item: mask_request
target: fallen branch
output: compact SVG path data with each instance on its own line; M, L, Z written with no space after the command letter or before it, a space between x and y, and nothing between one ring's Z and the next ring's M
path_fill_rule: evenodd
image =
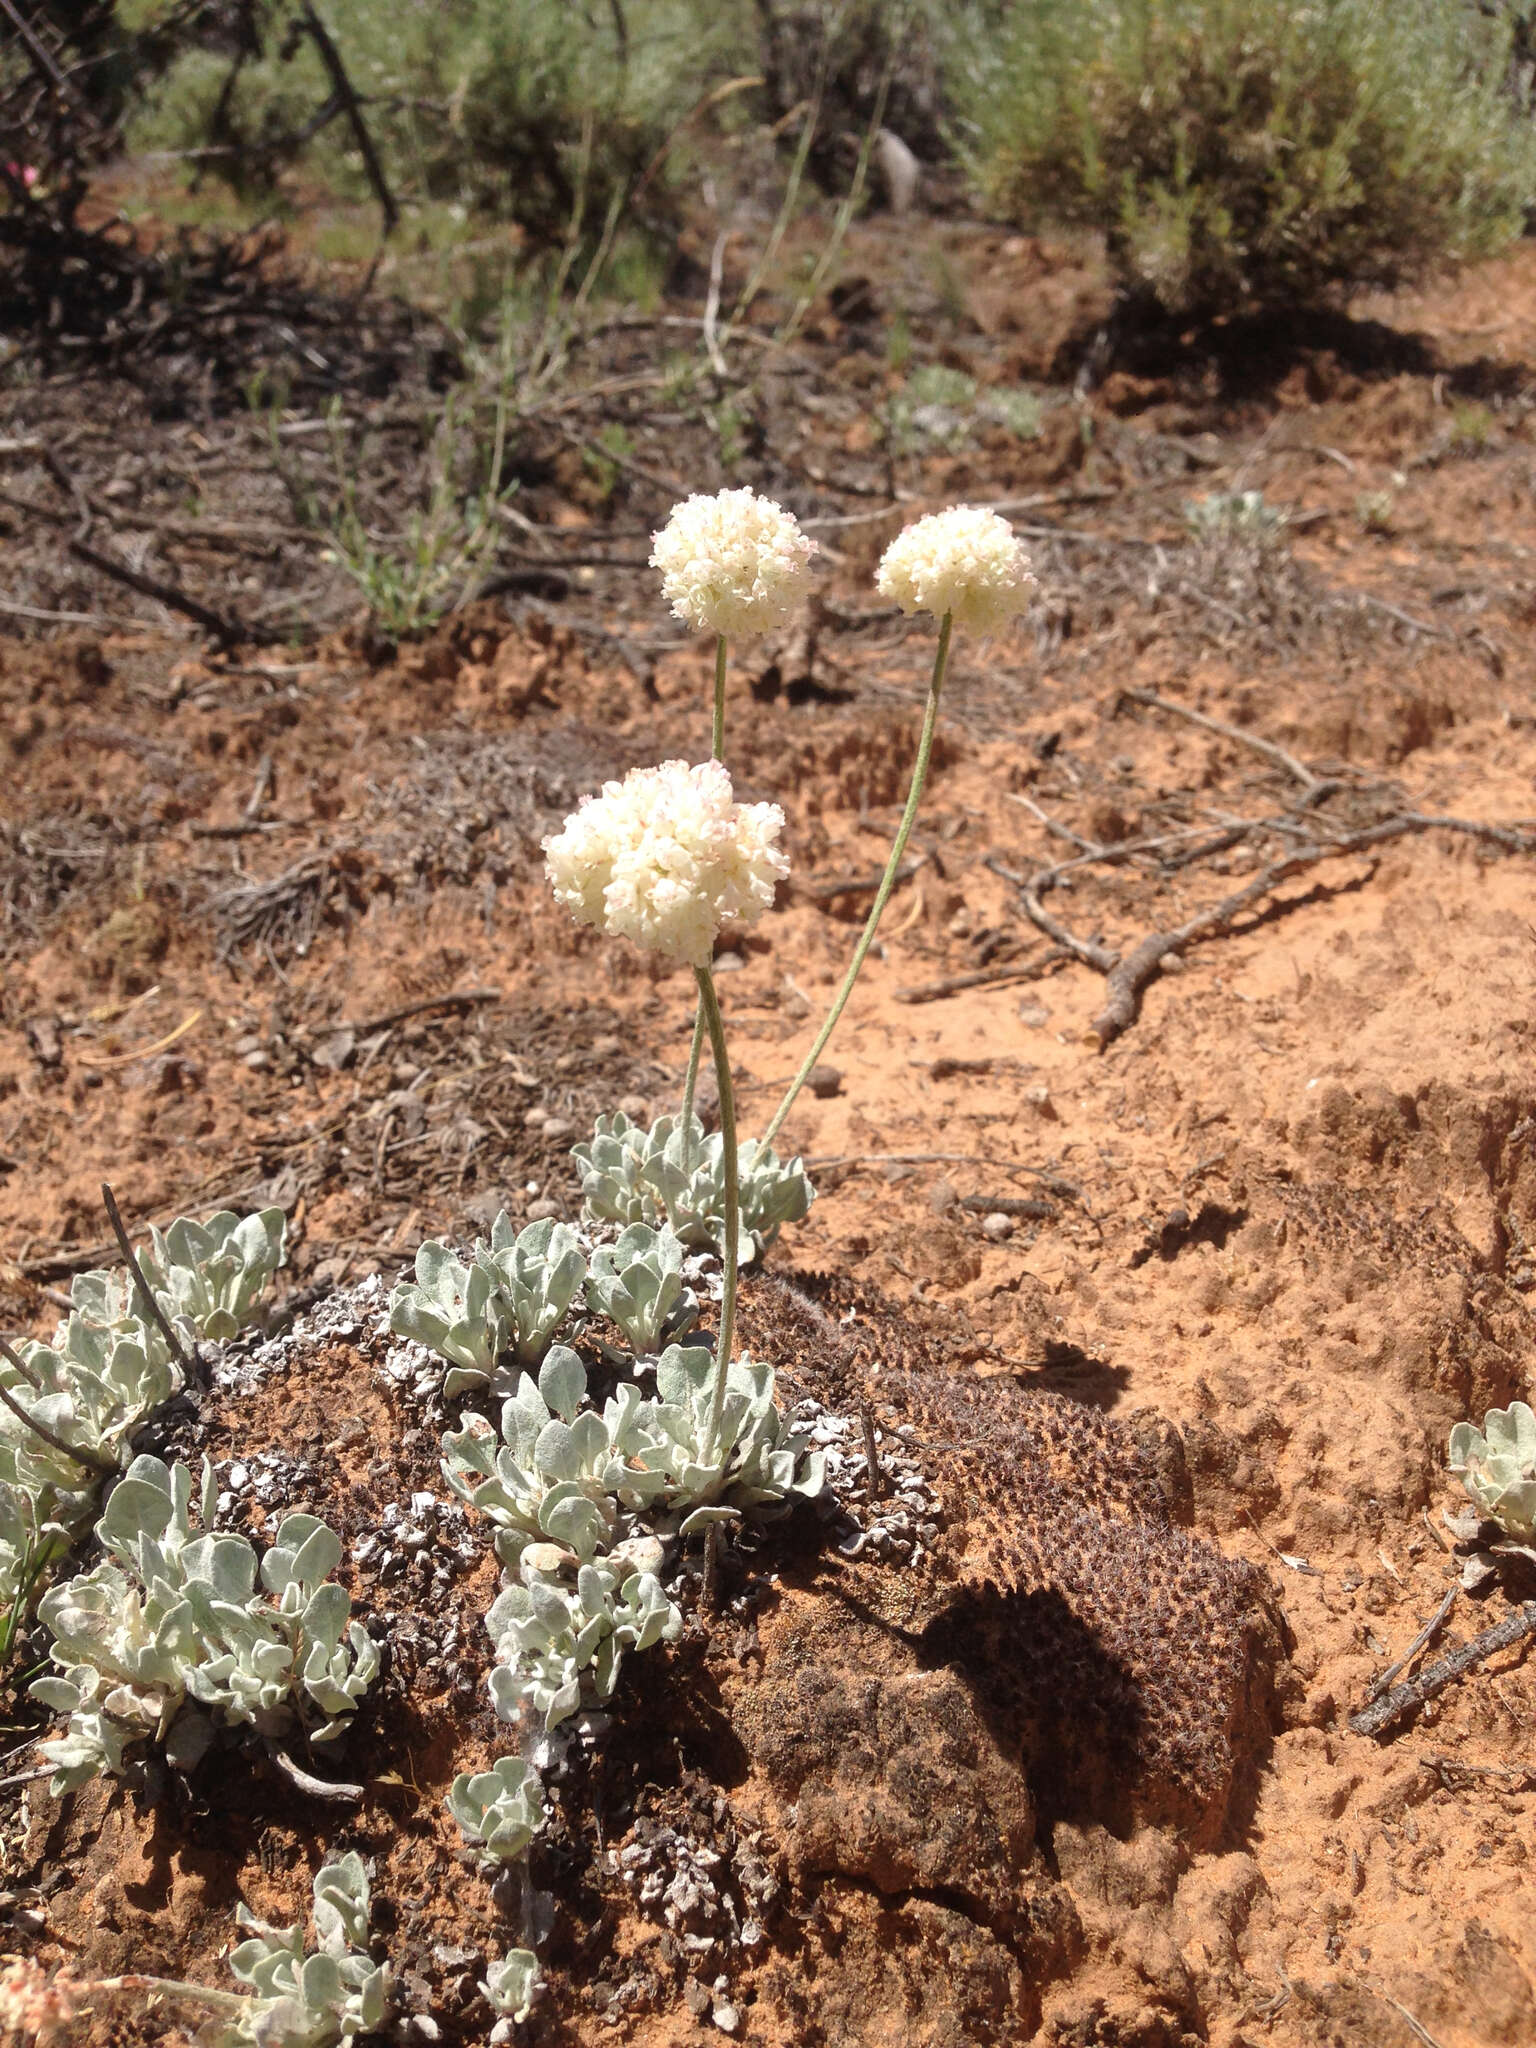
M1536 1600L1523 1603L1503 1619L1408 1680L1395 1686L1349 1718L1349 1728L1360 1735L1375 1735L1446 1689L1452 1682L1499 1651L1536 1632Z
M417 1001L392 1011L359 1021L343 1021L327 1028L329 1032L345 1030L361 1035L392 1026L417 1016L441 1009L468 1008L476 1005L499 1002L502 998L501 991L493 989L475 989Z
M1037 978L1050 967L1072 956L1066 948L1054 946L1028 961L956 974L934 982L898 989L892 992L892 999L903 1004L919 1004L943 999L969 989Z
M330 34L310 0L300 0L305 25L330 79L333 91L345 111L370 184L381 207L384 223L383 235L386 239L399 222L399 209L385 178L371 135L363 118L361 104Z
M1287 772L1309 791L1327 779L1318 776L1295 756L1279 745L1251 732L1149 691L1125 687L1119 692L1119 697L1185 720L1201 728L1247 746Z
M1444 1597L1436 1612L1418 1633L1405 1653L1376 1678L1367 1694L1367 1704L1372 1703L1389 1689L1394 1679L1433 1638L1448 1616L1461 1590L1459 1584L1453 1584Z
M837 877L822 883L796 883L787 893L814 902L828 902L845 895L874 894L882 883L883 875L879 872L866 875ZM921 854L900 864L894 877L893 888L909 880L927 863L928 855Z
M825 1171L868 1164L893 1164L904 1165L949 1164L976 1165L1011 1174L1029 1176L1038 1180L1051 1192L1069 1200L1081 1200L1082 1189L1044 1169L1035 1168L1016 1161L1001 1161L984 1156L934 1151L929 1152L828 1155L807 1158L803 1163L808 1171Z
M18 1789L51 1776L56 1768L52 1765L44 1765L0 1779L0 1794Z
M1411 833L1441 829L1481 839L1512 852L1536 853L1536 837L1523 827L1412 811L1399 813L1359 831L1311 843L1266 865L1242 888L1170 930L1148 934L1126 953L1076 935L1046 909L1041 898L1070 864L1046 869L1026 879L1009 876L1020 889L1022 903L1032 922L1057 945L1106 976L1108 1001L1090 1026L1101 1052L1137 1018L1141 994L1167 958L1192 942L1225 931L1233 919L1292 876L1325 859L1365 852Z
M1021 884L1021 893L1025 908L1031 919L1062 950L1106 975L1114 969L1121 957L1116 951L1097 942L1080 938L1047 911L1040 899L1040 889L1054 879L1054 871L1048 871Z
M248 627L213 610L174 586L149 577L78 539L71 539L67 546L72 555L138 593L152 598L203 626L224 646L234 646L243 642L268 644L275 636L258 628Z

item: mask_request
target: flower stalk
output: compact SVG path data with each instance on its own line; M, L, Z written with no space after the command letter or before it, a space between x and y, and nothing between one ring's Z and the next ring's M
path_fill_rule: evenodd
M800 1091L819 1060L843 1012L874 939L881 918L889 900L916 819L930 763L940 701L949 655L953 622L953 614L947 611L942 618L922 730L904 812L873 904L843 980L815 1040L763 1134L763 1146L771 1143L788 1115Z
M682 1110L683 1163L685 1172L691 1169L693 1145L692 1131L697 1080L706 1028L702 998L697 1007L686 1074ZM727 662L727 639L722 631L717 635L712 726L712 759L723 762L723 748Z
M738 1146L733 1088L722 1016L711 970L705 965L696 968L701 1011L710 1040L718 1085L723 1156L725 1209L723 1298L716 1350L716 1369L710 1416L710 1440L713 1447L718 1441L733 1342L738 1282L738 1253L740 1222Z

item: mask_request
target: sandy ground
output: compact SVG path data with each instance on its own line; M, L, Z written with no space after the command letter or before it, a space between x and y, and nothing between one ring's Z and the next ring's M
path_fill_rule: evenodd
M1262 391L1208 390L1187 370L1116 379L1083 405L1097 451L1066 480L1039 442L932 460L915 503L1040 497L1041 617L1003 645L960 647L916 855L830 1059L836 1092L799 1101L785 1135L810 1163L820 1199L772 1253L754 1327L804 1386L914 1424L915 1455L945 1506L941 1537L922 1566L839 1560L803 1531L741 1560L737 1607L631 1667L613 1742L575 1769L534 1876L558 1903L537 2041L665 2043L717 2033L722 1999L745 2040L846 2043L1512 2045L1536 2037L1528 1852L1536 1682L1517 1645L1373 1740L1346 1723L1453 1585L1444 1443L1454 1422L1531 1393L1536 1156L1531 859L1488 835L1429 826L1318 858L1179 948L1102 1051L1105 979L1030 923L1019 880L1086 853L1043 902L1074 935L1122 953L1227 898L1311 834L1345 839L1407 814L1516 826L1536 811L1528 406L1536 258L1529 252L1424 299L1355 309L1421 339L1419 368L1305 350ZM681 1084L691 985L566 927L544 897L535 842L602 775L707 744L707 648L622 652L664 625L633 576L540 609L489 600L387 663L354 638L218 661L150 625L0 646L7 766L0 1050L0 1280L8 1329L47 1328L41 1289L107 1252L97 1187L107 1177L134 1218L277 1200L292 1217L295 1286L389 1282L423 1236L483 1231L499 1203L574 1202L565 1148L603 1108L667 1108ZM221 1982L233 1898L291 1918L323 1845L368 1851L406 1998L454 2042L486 2037L478 1959L511 1938L457 1863L441 1792L497 1739L482 1690L484 1562L431 1587L353 1586L417 1650L354 1738L365 1807L328 1818L275 1784L85 1792L63 1812L35 1785L3 1795L9 1943L84 1978L136 1966ZM1033 1513L1009 1457L1052 1395L1105 1417L1152 1578L1176 1555L1267 1616L1236 1679L1185 1636L1170 1712L1230 1711L1222 1786L1175 1812L1124 1729L1132 1794L1056 1771L934 1629ZM743 794L784 804L794 875L775 912L718 965L748 1131L772 1110L847 956L904 791L931 644L921 624L852 617L886 526L828 528L827 615L810 653L748 652L735 673L726 746ZM435 1436L365 1342L330 1335L247 1396L216 1394L183 1447L307 1460L296 1486L357 1537L404 1491L437 1485ZM657 1832L722 1854L739 1902L763 1896L764 1946L687 1950L607 1858ZM1184 496L1256 488L1292 518L1276 550L1200 554L1180 524ZM1536 1591L1514 1580L1452 1609L1429 1659ZM965 1451L937 1425L945 1375L998 1412ZM166 2018L121 2008L73 2023L78 2038L165 2039ZM977 281L971 331L996 354L1009 328ZM1026 1612L1000 1623L994 1665L1024 1669ZM456 1659L422 1619L445 1600L466 1618ZM23 1764L36 1731L14 1702L8 1746ZM1393 497L1385 532L1358 514L1366 492ZM832 1370L837 1332L870 1335ZM832 1334L806 1344L807 1297ZM398 1014L465 990L493 998ZM1064 275L1026 248L1020 275Z

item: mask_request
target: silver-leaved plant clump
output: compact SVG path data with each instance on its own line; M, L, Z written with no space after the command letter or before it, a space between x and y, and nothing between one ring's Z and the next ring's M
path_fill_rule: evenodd
M50 1572L91 1524L101 1480L132 1460L134 1436L153 1413L182 1389L182 1374L160 1325L147 1313L133 1277L123 1268L91 1270L74 1276L69 1311L47 1344L23 1339L0 1358L0 1669L4 1666L26 1609ZM162 1234L156 1229L140 1263L162 1313L194 1341L231 1338L255 1317L260 1294L284 1256L286 1226L282 1211L274 1208L243 1219L222 1211L202 1223L181 1217Z
M522 1856L548 1816L542 1783L534 1767L520 1756L498 1757L488 1771L461 1774L454 1779L445 1803L464 1836L487 1859L496 1863L509 1863Z
M507 1376L498 1372L498 1361L509 1354L516 1365L538 1365L572 1305L580 1300L588 1266L572 1228L543 1219L516 1233L504 1211L495 1220L489 1245L478 1239L467 1261L436 1241L425 1242L416 1253L414 1279L399 1282L390 1301L391 1330L433 1349L450 1363L443 1390L449 1396L489 1385L497 1392L507 1391Z
M1536 1546L1536 1413L1524 1402L1513 1402L1508 1409L1487 1411L1481 1430L1467 1421L1454 1426L1449 1443L1448 1464L1485 1520L1497 1524L1514 1544Z
M336 2048L382 2027L388 2015L391 1988L389 1965L375 1963L368 1952L370 1895L367 1873L359 1854L350 1852L324 1865L313 1882L313 1917L317 1946L307 1952L300 1927L274 1928L256 1918L243 1904L237 1908L237 1922L247 1935L230 1956L230 1968L251 1993L205 2038L208 2048Z
M524 1372L514 1395L502 1407L499 1436L482 1416L469 1414L462 1429L444 1436L442 1471L453 1490L487 1517L496 1529L495 1548L504 1565L515 1566L527 1544L547 1539L588 1560L627 1534L629 1517L662 1495L666 1476L645 1466L644 1454L659 1442L644 1420L651 1408L632 1381L622 1381L601 1412L587 1405L586 1371L577 1353L558 1345L549 1351L536 1383Z
M497 1658L487 1683L498 1717L516 1726L535 1716L548 1731L583 1705L606 1701L614 1692L624 1652L678 1638L683 1618L653 1573L631 1573L625 1578L612 1566L599 1562L580 1566L574 1590L537 1570L527 1570L528 1583L506 1585L485 1618Z
M207 1751L217 1728L248 1726L264 1737L279 1737L299 1724L321 1743L337 1736L380 1667L377 1647L350 1614L350 1599L328 1576L342 1557L339 1538L308 1514L287 1517L263 1559L242 1535L211 1533L215 1494L211 1465L203 1462L200 1529L193 1520L191 1471L147 1456L137 1458L114 1490L95 1531L109 1561L48 1591L38 1611L55 1638L51 1655L60 1672L35 1681L32 1696L70 1718L66 1734L41 1746L54 1768L51 1790L61 1795L103 1772L122 1773L128 1748L141 1741L161 1741L171 1762L188 1769Z
M151 1225L151 1249L140 1259L146 1278L167 1318L190 1329L194 1335L218 1342L232 1339L254 1318L260 1294L285 1257L286 1219L280 1208L271 1208L243 1217L221 1210L202 1223L180 1217L163 1233Z
M667 1224L685 1244L723 1249L725 1230L724 1140L719 1133L707 1133L698 1118L664 1115L648 1128L617 1112L597 1119L592 1140L573 1146L571 1153L580 1173L586 1216L592 1222ZM784 1164L770 1146L749 1139L737 1146L743 1260L768 1248L783 1224L803 1220L814 1199L814 1190L799 1158Z
M671 1228L637 1221L623 1229L615 1243L593 1251L584 1293L588 1309L607 1316L622 1332L638 1358L658 1352L665 1343L686 1333L698 1319L698 1297L686 1281L687 1252L682 1241Z
M544 1982L536 1954L529 1950L515 1947L505 1957L489 1966L486 1978L480 1981L479 1988L499 2018L489 2037L491 2048L498 2048L511 2038L512 2029L526 2021L532 2010L535 1997Z

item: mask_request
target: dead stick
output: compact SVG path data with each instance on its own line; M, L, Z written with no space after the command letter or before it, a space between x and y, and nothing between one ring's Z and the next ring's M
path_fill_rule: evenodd
M8 17L25 48L35 71L63 97L69 100L75 113L99 134L100 124L67 74L60 70L45 46L35 34L12 0L0 0L0 9ZM24 195L27 189L23 183L20 188ZM8 178L7 183L19 182Z
M886 1490L885 1477L878 1454L874 1417L870 1408L866 1402L860 1405L859 1413L863 1439L869 1497L871 1501L883 1497Z
M204 627L224 645L236 645L243 641L267 643L273 636L258 629L247 627L212 610L176 587L149 577L78 539L73 539L67 544L71 554L139 593L155 599Z
M363 117L361 104L330 33L310 0L301 0L301 10L307 28L338 97L344 107L371 186L380 205L384 221L384 237L388 237L400 220L398 206L388 185L369 130Z
M1349 1717L1349 1728L1362 1735L1375 1735L1409 1711L1436 1696L1460 1676L1536 1630L1536 1601L1525 1602L1500 1621Z
M0 1779L0 1793L20 1788L53 1775L54 1765L39 1767Z
M969 989L1037 978L1053 965L1073 956L1065 947L1053 946L1032 960L958 974L937 981L892 991L892 999L903 1004L919 1004L943 999Z
M1297 852L1271 864L1245 886L1206 911L1167 932L1149 934L1113 965L1107 977L1107 1002L1091 1026L1101 1052L1136 1019L1140 996L1166 957L1196 939L1226 929L1233 917L1296 873L1334 854L1358 850L1396 833L1381 833L1378 829L1342 841Z
M499 1002L503 992L492 989L476 989L418 1001L388 1013L358 1021L345 1020L327 1028L332 1031L347 1030L362 1034L385 1028L438 1009L462 1007Z
M1402 836L1439 827L1487 840L1510 851L1536 852L1536 839L1507 825L1408 811L1369 827L1289 854L1267 866L1243 888L1168 933L1150 934L1108 971L1108 1002L1091 1026L1101 1051L1135 1020L1140 995L1166 955L1199 938L1224 930L1236 915L1289 877L1324 859L1367 851ZM1022 892L1028 909L1029 891Z
M1021 895L1026 911L1034 923L1061 948L1084 963L1107 975L1114 969L1120 958L1119 953L1094 941L1080 939L1044 908L1039 893L1041 886L1050 886L1045 877L1054 873L1048 870L1024 883L1021 888Z
M707 1613L718 1613L721 1607L719 1525L711 1522L706 1529L705 1537L701 1591L701 1608Z
M825 1171L835 1168L868 1164L964 1164L977 1165L1012 1174L1024 1174L1041 1181L1050 1189L1067 1199L1081 1199L1081 1189L1048 1171L1013 1161L998 1160L985 1156L938 1151L919 1152L829 1155L811 1157L803 1161L807 1169Z
M1403 1656L1390 1665L1373 1683L1367 1695L1368 1705L1385 1693L1399 1674L1432 1639L1447 1618L1461 1590L1459 1584L1453 1584L1435 1613L1419 1632Z
M200 1361L196 1365L189 1357L148 1283L127 1235L114 1194L109 1184L102 1182L101 1194L117 1244L132 1275L141 1305L150 1319L159 1329L187 1379L195 1384L202 1384Z
M1183 719L1197 726L1247 746L1282 768L1309 790L1322 779L1286 749L1251 732L1151 692L1132 688L1121 688L1120 697Z
M34 1391L39 1393L43 1391L42 1381L13 1349L7 1345L0 1355L4 1355L21 1377ZM71 1301L69 1305L72 1312L75 1304Z
M1079 853L1091 859L1101 858L1106 850L1099 842L1086 838L1053 817L1029 796L1012 792L1004 792L1005 797L1028 811L1052 835L1074 846Z
M876 893L884 879L881 873L862 876L847 876L820 883L795 885L792 894L811 901L830 901L842 895ZM928 855L922 854L899 865L893 887L911 879L927 861Z

